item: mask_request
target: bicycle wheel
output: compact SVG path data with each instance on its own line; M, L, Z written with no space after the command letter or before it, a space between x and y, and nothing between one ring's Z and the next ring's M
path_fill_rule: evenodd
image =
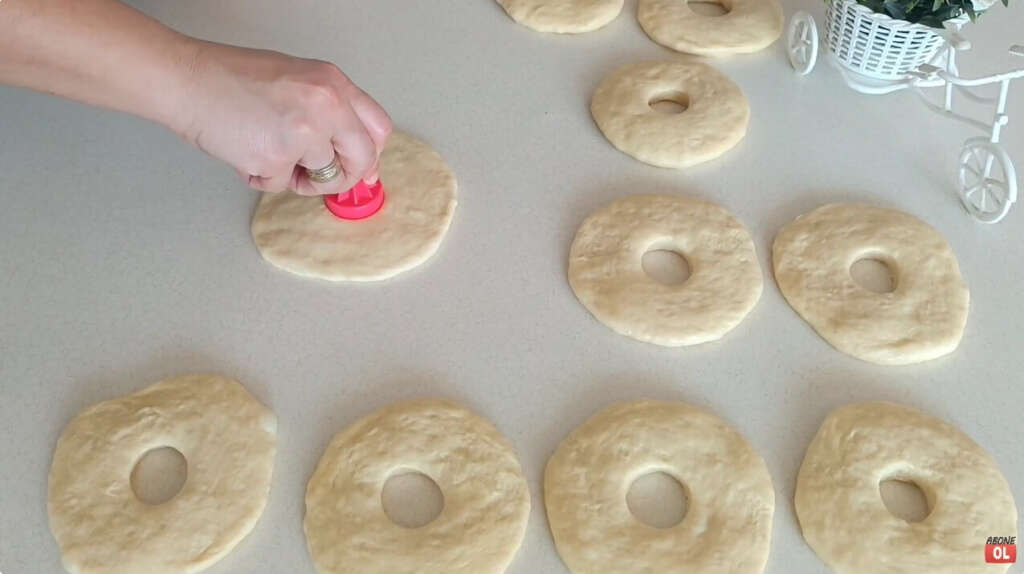
M984 223L996 223L1005 217L1017 196L1017 185L1015 169L1008 155L1002 147L984 138L975 138L967 141L962 149L959 162L958 179L961 201L968 212L977 220Z

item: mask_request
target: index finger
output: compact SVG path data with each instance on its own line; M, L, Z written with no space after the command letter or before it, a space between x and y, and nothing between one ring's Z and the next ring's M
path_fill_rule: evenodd
M357 87L353 85L353 94L350 100L350 105L374 143L378 154L382 152L393 129L393 123L387 112L374 99Z

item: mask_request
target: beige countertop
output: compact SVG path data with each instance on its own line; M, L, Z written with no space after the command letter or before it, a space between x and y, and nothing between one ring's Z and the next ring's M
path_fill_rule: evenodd
M589 117L589 95L605 74L630 61L680 57L650 42L636 23L634 0L617 20L601 31L576 37L542 35L517 25L491 0L136 1L142 9L189 34L334 61L386 106L398 127L433 144L460 179L459 204L452 230L433 260L387 283L351 285L302 280L263 262L250 239L249 221L257 199L228 168L181 144L173 135L143 121L9 88L0 88L0 459L0 573L9 574L59 572L59 555L46 523L46 479L54 444L64 424L81 408L173 375L213 370L239 379L279 416L280 441L271 499L254 533L210 573L313 573L302 530L305 485L330 437L359 416L399 399L437 395L461 401L494 422L516 446L530 483L534 510L523 546L509 573L564 573L545 522L541 484L546 459L567 433L609 402L643 397L686 400L726 418L752 442L771 469L777 500L769 574L815 574L827 571L800 535L792 504L796 473L810 439L829 410L851 401L894 400L926 411L958 425L995 456L1024 506L1024 335L1024 207L1018 205L1000 225L982 226L965 214L954 193L955 163L962 142L976 133L928 112L909 92L875 98L854 94L827 65L802 80L791 73L781 42L760 54L712 61L743 88L752 105L747 139L719 160L682 172L647 167L612 148ZM966 336L954 355L924 364L896 368L871 365L836 352L789 308L770 276L770 245L775 231L798 215L832 201L864 201L905 210L932 224L950 240L972 294ZM595 321L575 299L566 280L567 250L585 215L617 197L642 192L690 194L719 202L751 229L766 278L762 299L746 321L720 341L686 349L664 349L622 337ZM1024 43L1024 2L1015 0L967 30L978 51L963 58L962 70L973 75L1024 65L1004 54L1010 43ZM1024 81L1012 89L1005 146L1024 172ZM803 7L822 20L825 7L815 0L785 3L787 15Z

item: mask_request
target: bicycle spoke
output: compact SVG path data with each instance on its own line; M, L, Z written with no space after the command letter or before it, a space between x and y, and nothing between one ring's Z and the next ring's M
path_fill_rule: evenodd
M978 212L986 212L986 197L987 193L984 184L978 184L968 190L965 194L965 198L969 204L973 206ZM979 194L976 192L982 192Z
M981 173L985 168L985 161L983 157L979 154L979 148L973 148L971 152L972 159L979 173Z
M961 167L959 175L961 191L962 190L975 191L979 187L983 185L985 180L974 168L964 163ZM968 193L965 191L965 197Z
M998 180L990 180L986 183L985 187L991 197L995 200L997 204L1003 204L1008 196L1006 183Z

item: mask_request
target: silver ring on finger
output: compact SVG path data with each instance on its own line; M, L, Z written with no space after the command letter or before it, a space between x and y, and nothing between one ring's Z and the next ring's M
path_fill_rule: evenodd
M330 164L319 169L312 169L306 168L306 172L311 181L322 184L330 182L338 178L341 172L341 168L337 158L335 155Z

